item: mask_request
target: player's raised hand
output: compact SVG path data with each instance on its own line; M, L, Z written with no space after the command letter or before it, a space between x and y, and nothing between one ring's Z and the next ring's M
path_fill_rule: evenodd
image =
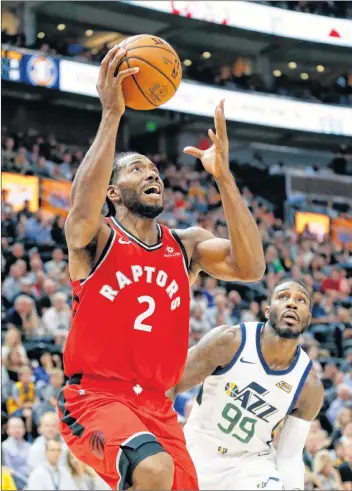
M122 83L123 79L136 73L140 70L138 67L122 70L115 75L119 65L126 53L126 50L116 45L109 51L102 61L97 86L97 90L103 107L103 111L113 112L117 116L122 116L125 110L125 103L122 88Z
M209 149L203 151L194 147L187 147L184 149L184 153L188 154L200 159L206 171L213 175L216 180L229 174L229 148L224 110L224 99L216 106L214 118L216 134L210 129L208 130L208 134L213 144Z

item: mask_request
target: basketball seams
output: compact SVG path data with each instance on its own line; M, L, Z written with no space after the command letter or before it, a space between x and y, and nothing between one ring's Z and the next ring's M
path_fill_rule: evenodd
M127 48L125 47L132 43L136 41L140 38L146 36L143 34L139 35L138 35L131 37L133 38L127 38L123 41L122 41L121 45L122 48L125 49ZM122 43L126 43L124 44L122 44Z
M141 46L136 46L128 49L127 51L131 51L136 49L149 48L158 49L163 50L168 52L177 58L178 61L179 59L179 58L176 52L171 48L159 46L152 45L154 46L147 45L143 45Z
M164 73L158 68L148 61L143 58L135 56L131 56L133 57L126 57L126 60L135 59L142 61L157 71L164 77L166 78L168 82L172 85L176 94L177 88L172 80Z
M136 86L143 96L147 101L150 104L156 108L159 107L156 105L151 101L149 99L140 86L137 81L134 74L132 77ZM128 68L131 68L129 62L129 58L127 57L123 60L127 62Z

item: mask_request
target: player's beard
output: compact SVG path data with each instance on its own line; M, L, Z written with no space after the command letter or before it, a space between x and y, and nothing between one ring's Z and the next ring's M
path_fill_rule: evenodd
M135 190L131 189L126 189L120 188L121 200L121 204L127 208L132 214L140 216L140 217L152 219L157 217L163 210L163 205L151 205L143 203L140 198L138 194Z
M270 310L269 318L269 322L276 335L282 339L297 339L305 330L307 326L307 324L302 324L302 329L298 331L296 331L289 327L285 328L281 328L279 325L277 312L273 310Z

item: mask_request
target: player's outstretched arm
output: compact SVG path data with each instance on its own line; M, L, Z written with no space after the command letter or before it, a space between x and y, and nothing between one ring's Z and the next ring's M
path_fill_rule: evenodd
M73 183L70 200L70 212L65 225L66 236L69 247L76 249L81 249L87 246L96 235L102 223L101 212L105 200L111 174L115 150L116 139L120 120L125 110L125 105L121 85L123 79L137 72L139 68L134 68L122 71L115 77L115 72L126 51L116 46L110 50L101 63L97 88L102 105L102 119L95 140L87 153L78 170Z
M224 99L215 109L215 124L216 134L210 129L208 133L213 143L212 147L204 151L191 147L186 147L184 152L200 159L206 171L214 176L220 192L229 233L230 240L216 238L209 232L198 229L198 237L192 261L198 268L219 279L230 280L256 281L262 278L265 271L265 264L262 243L259 231L253 216L244 202L229 168L229 148L224 111Z
M313 368L309 375L298 399L296 407L290 416L286 417L279 440L276 457L278 470L285 489L304 489L304 479L305 469L302 455L306 440L310 429L311 421L317 417L323 403L324 397L324 388Z
M214 372L217 367L226 365L230 362L241 343L241 330L238 326L232 327L226 326L219 326L213 329L200 340L198 344L189 350L185 368L183 375L179 383L172 389L168 395L172 398L179 393L185 392L198 385Z

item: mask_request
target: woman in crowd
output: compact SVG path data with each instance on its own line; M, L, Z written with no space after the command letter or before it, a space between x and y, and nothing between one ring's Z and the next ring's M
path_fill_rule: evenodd
M313 470L318 477L321 483L323 490L338 490L342 489L342 484L340 476L337 470L333 468L334 461L330 454L327 450L320 450L315 456L313 462Z

